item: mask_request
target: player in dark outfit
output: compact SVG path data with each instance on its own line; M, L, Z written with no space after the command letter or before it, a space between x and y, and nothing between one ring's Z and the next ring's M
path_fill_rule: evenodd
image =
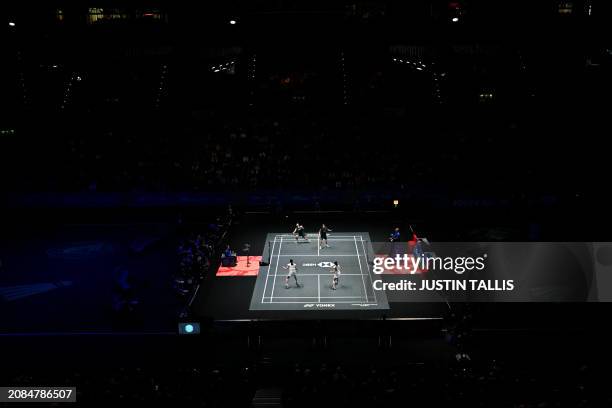
M319 231L320 243L320 249L323 249L324 247L329 248L328 241L327 233L332 231L331 229L327 228L325 224L322 224L322 225Z
M299 242L299 238L303 238L306 242L310 242L309 241L306 235L303 225L302 225L298 222L293 232L293 234L295 238L297 243Z

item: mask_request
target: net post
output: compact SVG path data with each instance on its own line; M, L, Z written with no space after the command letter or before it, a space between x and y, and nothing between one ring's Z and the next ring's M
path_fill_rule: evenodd
M268 241L268 264L270 264L271 260L271 249L272 241Z

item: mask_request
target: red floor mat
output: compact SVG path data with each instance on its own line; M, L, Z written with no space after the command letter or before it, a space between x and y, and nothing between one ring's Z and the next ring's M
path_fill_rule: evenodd
M233 267L219 267L216 276L257 276L259 271L259 261L263 258L260 256L249 256L249 266L247 266L247 256L237 256L237 265Z

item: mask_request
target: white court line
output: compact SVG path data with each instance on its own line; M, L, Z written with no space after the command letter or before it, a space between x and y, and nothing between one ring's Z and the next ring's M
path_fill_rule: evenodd
M328 241L335 242L351 242L356 238L361 238L359 237L352 237L354 238L349 237L343 238L330 238L332 237L328 238ZM312 237L305 240L300 240L299 243L301 244L305 244L313 242L314 239ZM295 237L281 236L276 236L275 239L282 238L294 241L295 243Z
M320 298L318 299L337 298L343 298L360 299L363 297L359 296L297 296L293 297L289 296L276 296L273 298L278 299L315 299ZM369 303L371 302L366 302Z
M354 238L339 238L333 239L335 238L329 238L328 241L335 242L353 242ZM311 238L307 240L309 241L304 241L300 240L298 244L305 244L313 242L313 238ZM275 237L278 238L283 238L291 240L295 243L295 238L293 237Z
M328 238L329 237L333 239L349 239L353 237L360 237L362 236L348 235L338 235L334 233L335 234L328 234ZM273 237L280 238L288 238L295 239L295 235L293 234L275 234L277 235L272 235ZM305 232L306 238L310 237L317 236L319 235L319 231L313 231L311 232Z
M266 304L275 304L296 303L303 304L312 303L318 303L313 301L307 302L294 302L288 301L284 300L286 301L276 302L266 302ZM356 300L339 300L341 301L336 301L324 302L327 303L350 303L354 304ZM354 299L362 299L364 298L358 296L353 298ZM374 305L378 306L378 303L372 303L372 305ZM336 297L332 297L334 298L329 298L332 299L336 299ZM369 302L363 302L366 303L371 303Z
M269 274L271 266L271 262L268 266L264 288L262 296L262 303L264 303L264 299L266 291L269 278ZM276 240L276 238L273 243L273 245L271 253L273 254L275 246Z
M364 277L363 276L363 270L361 266L359 251L357 244L357 241L355 236L354 241L356 251L360 272L362 275L362 280L364 288L364 293L366 300L366 304L368 301L368 295Z
M366 266L368 271L368 275L373 286L373 278L369 268L369 264L367 262L367 251L364 242L365 242L362 237L361 240L361 242L364 253L364 255L366 262ZM377 301L377 297L376 290L373 289L373 293L375 298L376 303Z
M281 253L274 255L270 255L273 257L278 257L282 256L291 257L315 257L319 256L324 257L357 257L357 255L353 254L324 254L320 255L310 254L279 254Z
M332 276L331 273L301 273L300 276L315 276L319 275L324 276ZM356 274L346 273L342 273L341 276L364 276L364 274L360 274L354 273Z
M363 238L361 238L361 242L364 253L365 260L366 266L368 273L368 275L373 286L373 279L370 271L368 262L367 261L367 254ZM377 298L376 290L373 289L373 293L375 298L375 302L378 303Z
M271 300L272 302L274 290L276 283L277 272L280 261L280 258L278 258L277 261L274 275L274 279L272 287ZM283 244L282 236L280 241L279 248L279 254L282 248L282 242Z
M328 236L333 239L334 238L351 238L360 237L362 236L348 235L343 235L329 234ZM280 237L285 238L295 238L295 236L291 234L278 234L274 236L278 238ZM307 231L306 235L314 235L319 233L317 232L312 232L308 233Z

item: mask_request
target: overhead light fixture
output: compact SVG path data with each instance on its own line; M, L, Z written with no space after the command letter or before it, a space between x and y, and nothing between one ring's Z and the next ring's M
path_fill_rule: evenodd
M15 27L16 25L16 23L12 21L11 21L7 24L11 27Z
M229 21L230 26L231 25L235 25L237 22L237 21L233 19Z
M452 20L452 22L458 22L459 20L459 18L457 17L453 17Z

